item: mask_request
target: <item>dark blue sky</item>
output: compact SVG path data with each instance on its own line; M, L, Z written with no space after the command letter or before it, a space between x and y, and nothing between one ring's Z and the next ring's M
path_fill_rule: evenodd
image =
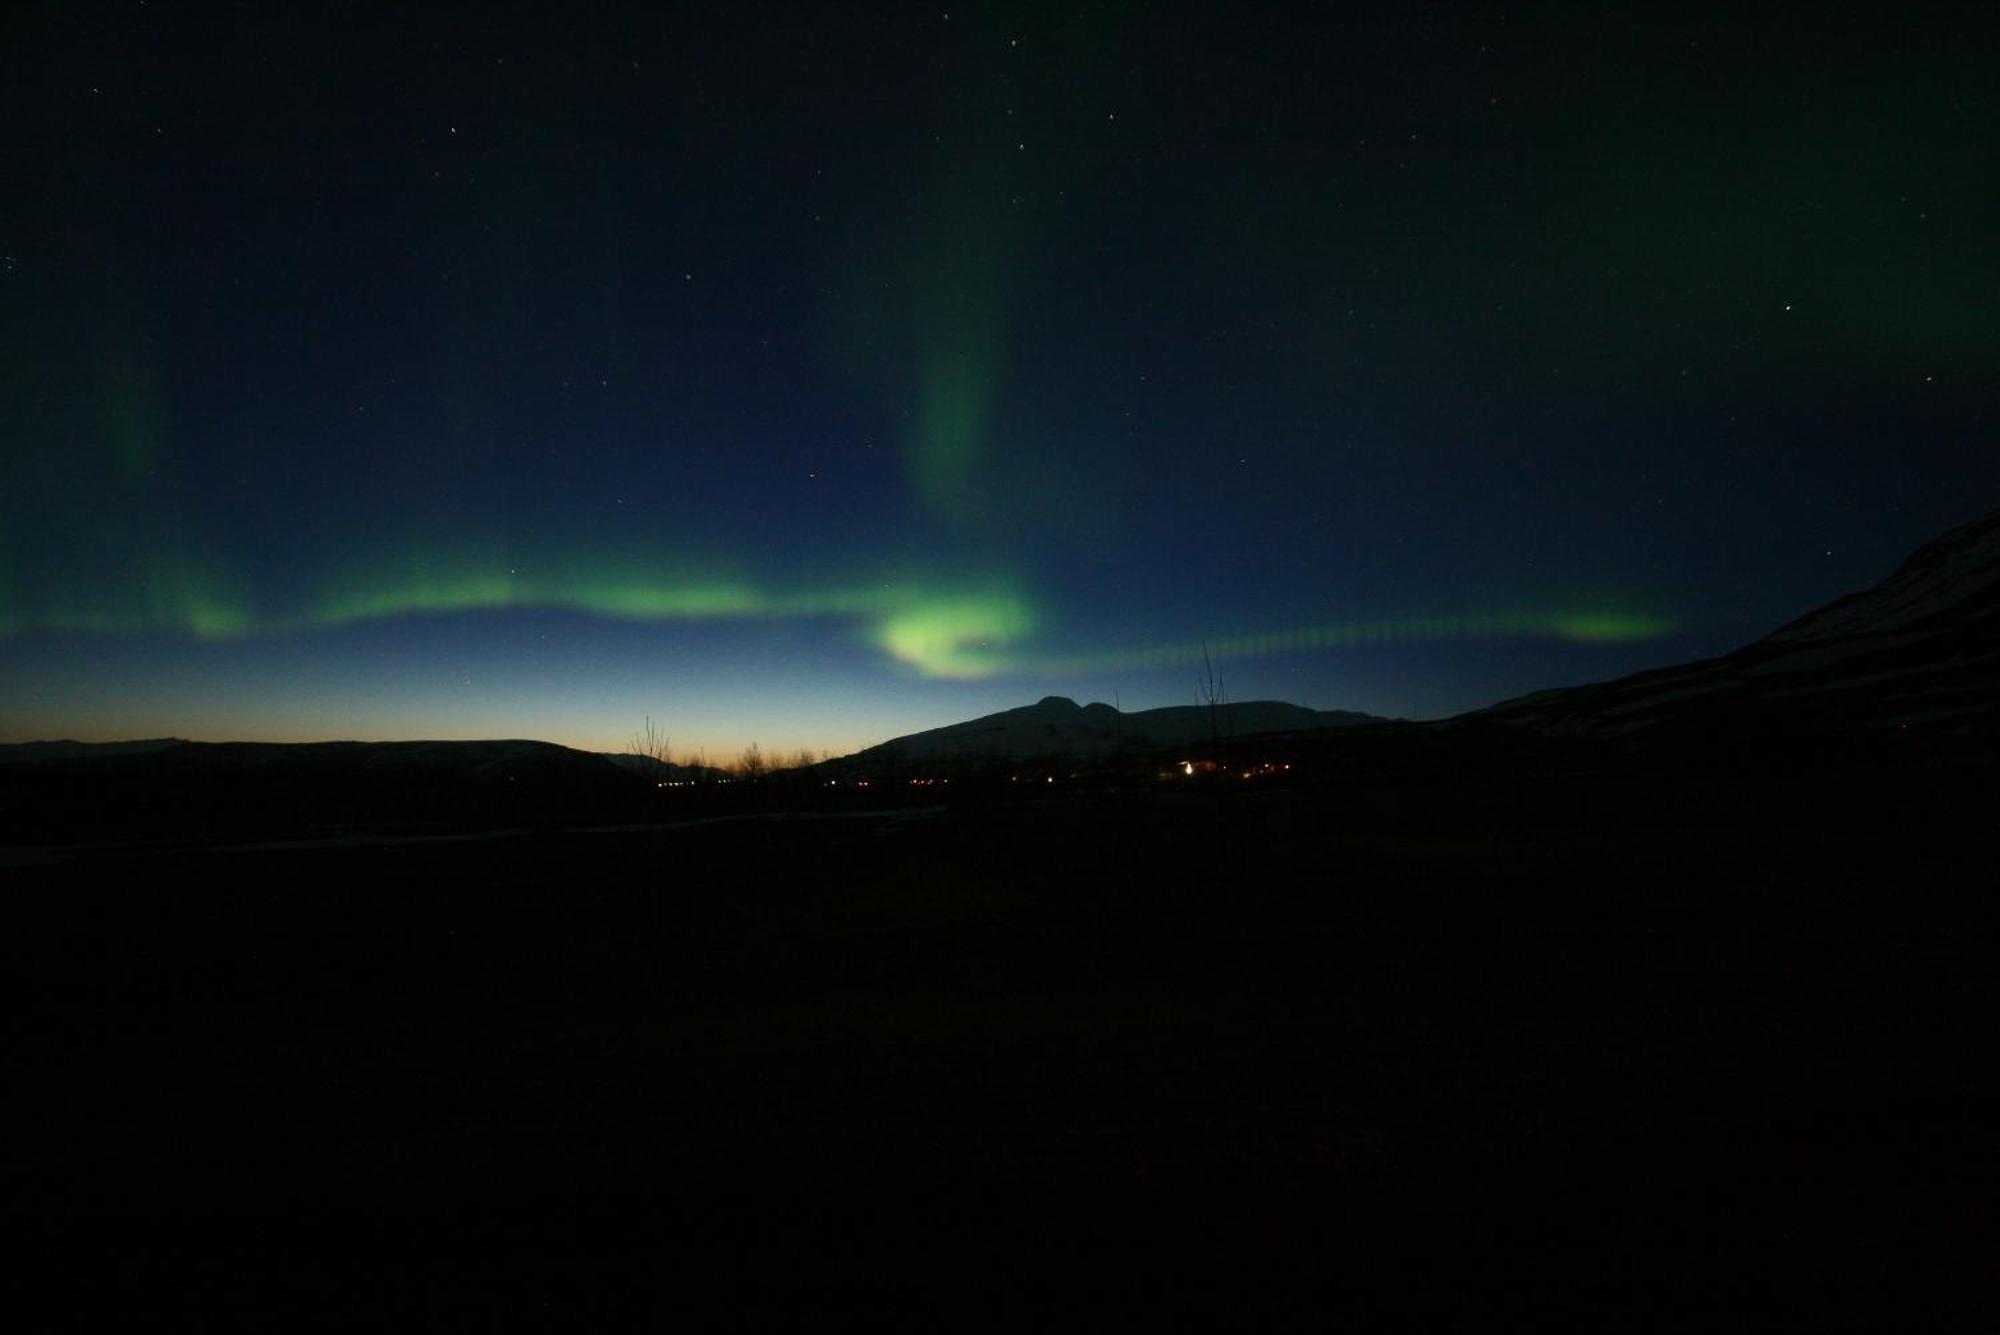
M1055 693L1141 706L1188 702L1203 641L1223 664L1230 694L1424 717L1729 648L1886 571L1911 547L2000 499L1994 435L1997 21L1982 4L1790 18L1735 5L1640 17L1628 6L1236 6L1167 18L1150 6L482 6L477 11L128 4L31 5L1 54L9 187L1 201L0 734L28 736L369 737L522 735L611 747L650 713L684 746L850 747Z

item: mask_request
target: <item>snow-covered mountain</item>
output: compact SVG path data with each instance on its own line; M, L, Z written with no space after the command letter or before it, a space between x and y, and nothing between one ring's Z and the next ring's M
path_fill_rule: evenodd
M1723 725L1768 726L1790 731L1852 731L1936 735L2000 734L2000 510L1950 531L1917 550L1891 576L1867 590L1847 595L1728 655L1577 688L1537 692L1464 717L1535 726L1553 732L1602 736L1651 735Z
M1209 709L1199 706L1167 707L1124 713L1102 702L1083 706L1065 697L1049 696L1034 704L894 739L829 764L860 769L898 764L946 761L960 763L1048 757L1087 759L1207 742L1215 732L1225 737L1343 727L1385 721L1374 716L1350 711L1321 711L1271 700L1219 705L1212 722Z

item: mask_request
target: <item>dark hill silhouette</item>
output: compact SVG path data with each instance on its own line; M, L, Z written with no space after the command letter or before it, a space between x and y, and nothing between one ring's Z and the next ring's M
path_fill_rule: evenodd
M687 765L637 753L624 752L620 753L593 753L618 768L639 775L655 782L677 783L682 782L711 782L727 777L727 771L711 766Z
M184 739L176 738L152 739L95 743L64 739L0 745L0 765L55 760L83 760L156 751L186 744Z
M0 765L0 837L23 842L90 842L106 838L195 839L401 830L449 830L601 820L651 785L595 755L536 740L337 742L292 744L175 742L139 749L115 746L76 751L39 743L0 749L12 763Z
M1038 758L1097 759L1204 743L1217 733L1226 738L1281 732L1304 732L1385 722L1374 716L1351 711L1317 710L1278 701L1254 701L1220 705L1213 715L1205 706L1174 706L1124 713L1103 702L1082 706L1063 696L1047 696L1037 703L897 738L829 763L832 770L859 772L910 764L958 764Z

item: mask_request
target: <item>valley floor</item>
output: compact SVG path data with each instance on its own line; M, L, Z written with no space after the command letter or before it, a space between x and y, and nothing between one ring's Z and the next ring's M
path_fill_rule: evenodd
M1976 800L1986 773L1703 781L1626 773L1360 778L1317 789L1083 795L821 819L731 819L668 829L298 849L103 852L9 871L0 888L10 1122L3 1163L9 1308L32 1329L601 1329L634 1321L710 1328L1336 1327L1645 1330L1990 1329L1993 915Z

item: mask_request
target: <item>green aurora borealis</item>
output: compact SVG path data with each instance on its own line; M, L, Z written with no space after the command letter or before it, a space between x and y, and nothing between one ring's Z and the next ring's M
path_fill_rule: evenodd
M1604 14L1575 24L1469 6L1348 20L1007 6L892 18L752 11L678 27L634 15L385 29L304 15L135 14L89 6L40 16L6 93L25 203L1 219L0 656L7 740L114 727L226 735L245 699L296 736L378 734L370 693L467 736L551 729L551 739L608 746L628 733L633 708L707 710L709 741L849 745L1052 693L1182 704L1204 651L1229 665L1233 693L1420 716L1728 648L1870 578L1912 543L1991 500L1992 175L1977 169L1991 22L1961 8L1933 32L1830 22L1809 34L1749 16L1700 29ZM551 657L561 640L595 645L590 661Z
M566 570L558 557L536 574L501 568L497 558L469 559L461 553L413 552L400 571L374 570L329 582L323 594L298 609L260 610L243 592L246 581L217 573L163 550L135 559L133 575L33 612L11 607L0 633L71 632L105 635L164 632L212 640L306 632L404 616L555 609L639 622L690 623L727 619L827 618L849 624L871 645L902 666L928 677L963 680L1015 675L1036 677L1189 664L1199 659L1203 644L1147 645L1062 653L1035 645L1036 613L1030 597L1005 587L960 591L889 581L802 592L771 592L743 580L697 579L608 562ZM1547 636L1578 641L1621 642L1670 634L1675 622L1656 614L1575 610L1545 613L1489 613L1363 621L1224 635L1205 645L1210 651L1236 659L1430 639Z

